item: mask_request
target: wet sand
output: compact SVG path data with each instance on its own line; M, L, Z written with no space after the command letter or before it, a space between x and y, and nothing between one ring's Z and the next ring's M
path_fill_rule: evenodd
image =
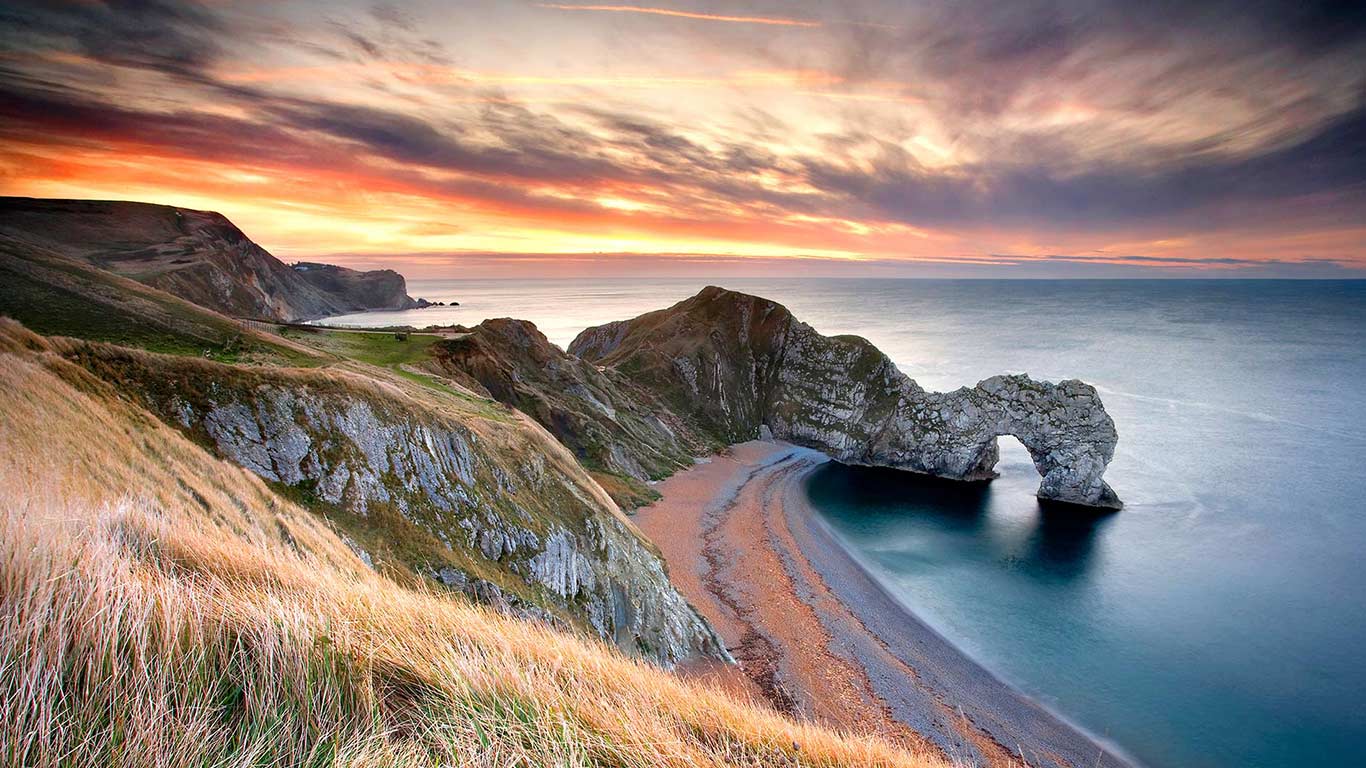
M698 664L683 673L767 701L776 708L854 732L873 733L974 766L1127 766L1132 764L987 672L921 621L878 585L810 508L804 490L805 479L825 458L816 452L780 443L755 441L739 445L657 485L664 498L636 512L634 522L661 549L677 587L715 627L740 665Z

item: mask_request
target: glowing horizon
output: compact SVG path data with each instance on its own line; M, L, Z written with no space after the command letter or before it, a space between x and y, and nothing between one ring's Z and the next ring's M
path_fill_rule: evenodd
M1305 16L1289 3L1230 18L1212 8L1120 16L1056 3L1025 3L1008 9L862 2L833 11L820 3L468 3L452 11L439 4L197 4L167 2L20 4L0 11L0 194L136 200L221 211L279 257L383 265L418 274L659 274L707 268L731 272L856 274L1366 276L1366 35L1356 22Z

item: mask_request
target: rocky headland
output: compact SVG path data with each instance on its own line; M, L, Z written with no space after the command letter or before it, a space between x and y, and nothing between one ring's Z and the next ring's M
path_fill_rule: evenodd
M408 295L406 281L402 274L390 269L362 271L340 266L314 262L296 262L291 268L308 283L322 292L343 302L351 311L419 309L434 305L425 299L415 298Z
M43 199L0 197L0 235L18 245L46 250L130 278L231 317L293 322L374 309L412 309L426 304L407 295L405 278L391 270L364 272L322 264L306 264L304 269L289 266L249 239L238 227L219 213L135 202Z
M704 432L728 444L768 435L819 450L844 463L888 467L966 481L993 478L999 435L1014 435L1027 448L1042 479L1037 495L1043 500L1117 510L1122 503L1102 477L1119 437L1094 388L1080 381L1038 382L1024 375L999 376L948 393L926 392L867 340L854 336L824 337L774 301L712 286L671 308L585 330L571 344L568 352L634 382Z

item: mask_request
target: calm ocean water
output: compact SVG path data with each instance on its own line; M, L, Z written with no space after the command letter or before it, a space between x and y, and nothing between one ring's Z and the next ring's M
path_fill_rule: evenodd
M1000 372L1026 372L1040 379L1081 378L1098 386L1122 438L1107 477L1128 506L1119 514L1095 518L1040 510L1033 496L1038 479L1023 447L1003 438L1000 480L977 486L928 482L892 472L826 466L808 488L816 507L895 595L986 666L1154 768L1358 764L1366 735L1366 525L1366 282L726 280L720 284L774 298L825 334L855 333L870 339L923 386L948 390ZM562 347L583 327L666 306L695 292L705 281L412 281L413 294L462 302L462 306L334 319L358 324L476 322L490 316L529 318Z

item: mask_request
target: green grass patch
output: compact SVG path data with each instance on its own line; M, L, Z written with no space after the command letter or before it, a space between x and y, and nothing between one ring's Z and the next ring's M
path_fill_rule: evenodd
M0 261L0 314L17 320L33 331L47 336L63 336L110 343L166 354L209 358L222 362L242 362L251 360L293 362L303 359L298 351L264 342L233 321L187 306L167 296L166 301L156 302L157 292L147 288L147 294L129 298L151 301L164 316L157 321L138 311L134 301L110 301L107 297L108 290L99 281L100 273L95 269L65 268L59 262L46 266L70 278L62 282L48 282L27 272L11 269Z
M468 392L448 385L437 375L418 372L404 366L417 366L430 359L432 345L444 340L442 336L434 334L342 330L283 324L275 327L280 336L336 356L384 368L407 380L461 401L476 408L482 417L505 422L510 420L507 409L494 400L473 395Z
M325 352L385 368L396 369L405 364L417 364L429 358L429 347L443 338L437 334L396 334L391 332L345 331L331 329L305 330L295 326L280 326L279 334L283 337L301 342Z

